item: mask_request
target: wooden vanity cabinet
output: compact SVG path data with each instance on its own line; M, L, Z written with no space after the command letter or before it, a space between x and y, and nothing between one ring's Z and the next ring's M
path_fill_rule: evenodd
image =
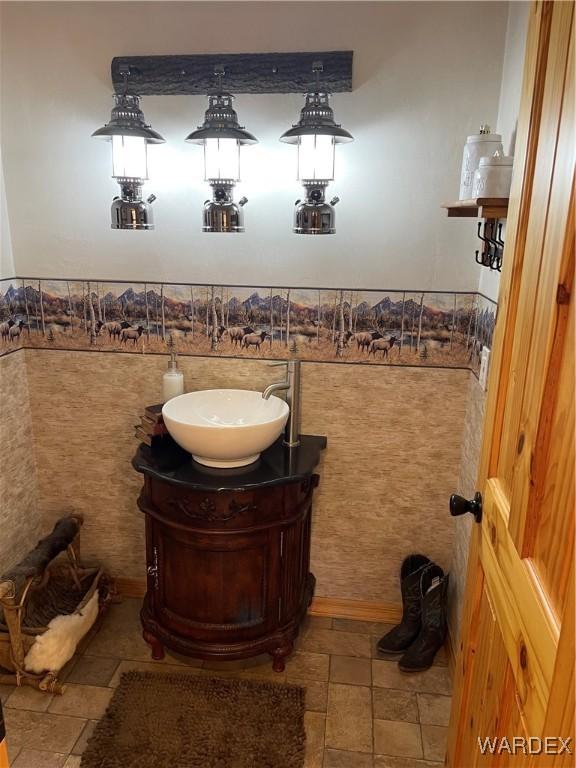
M202 659L230 660L271 653L275 671L284 670L284 659L291 653L298 628L312 599L315 579L309 571L312 497L319 478L314 474L271 484L256 485L248 489L197 488L165 480L158 474L144 474L144 486L137 504L146 517L147 590L141 614L145 640L151 645L153 659L162 659L165 646L185 655Z

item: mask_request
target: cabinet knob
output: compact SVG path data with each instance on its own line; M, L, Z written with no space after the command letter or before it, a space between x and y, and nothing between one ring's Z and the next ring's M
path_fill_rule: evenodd
M474 516L476 523L481 523L482 517L482 496L480 492L476 492L472 500L468 500L461 496L456 494L451 495L449 504L450 510L450 514L453 516L459 516L469 512Z

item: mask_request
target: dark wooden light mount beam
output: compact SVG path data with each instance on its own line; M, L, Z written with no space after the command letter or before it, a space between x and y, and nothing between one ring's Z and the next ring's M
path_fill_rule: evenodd
M323 66L320 81L323 87L331 93L352 91L352 51L325 51L323 52L214 54L116 57L112 60L111 71L113 85L116 91L120 90L123 82L122 72L129 71L131 87L140 95L194 95L205 94L212 90L216 84L215 69L225 70L224 87L232 93L264 94L269 93L304 93L314 82L313 63L321 62Z

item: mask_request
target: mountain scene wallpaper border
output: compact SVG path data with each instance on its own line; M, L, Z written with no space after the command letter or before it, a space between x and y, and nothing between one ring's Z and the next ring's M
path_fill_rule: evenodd
M304 361L468 369L478 373L483 345L491 346L497 304L478 293L382 290L251 287L123 281L94 281L18 278L0 280L0 356L22 348L37 348L118 353L167 354L172 348L182 355L283 359L294 357Z

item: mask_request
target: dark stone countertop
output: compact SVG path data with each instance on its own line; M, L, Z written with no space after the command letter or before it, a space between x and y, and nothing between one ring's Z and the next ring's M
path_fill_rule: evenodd
M320 454L327 444L327 438L323 436L301 435L299 447L290 449L284 446L281 437L270 447L264 451L256 462L245 467L226 469L210 468L199 464L170 438L166 438L160 447L152 449L143 443L140 444L132 461L133 467L139 472L166 482L195 490L210 491L239 491L296 482L306 479L311 476L320 459Z

